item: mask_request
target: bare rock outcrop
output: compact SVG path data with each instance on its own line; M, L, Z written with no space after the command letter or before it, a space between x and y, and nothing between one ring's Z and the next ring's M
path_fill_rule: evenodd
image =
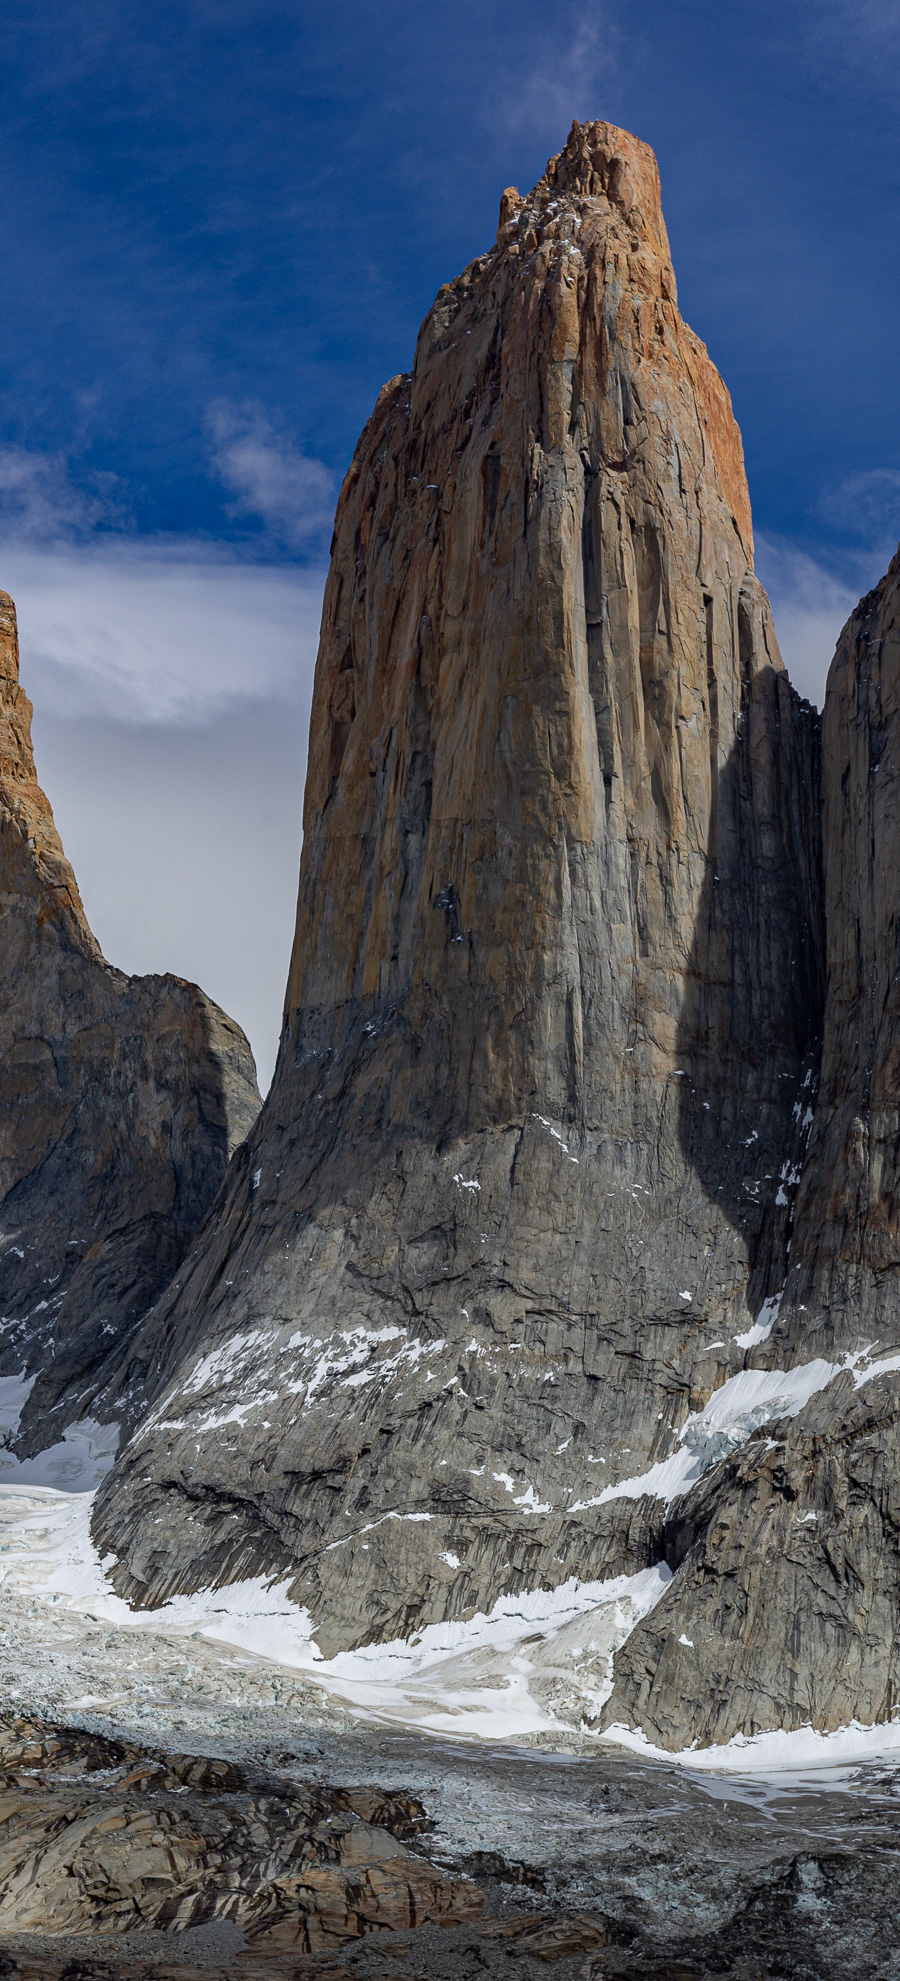
M421 1804L404 1795L368 1787L335 1789L262 1776L251 1782L239 1766L203 1757L161 1755L76 1730L0 1721L0 1932L123 1933L138 1926L176 1934L212 1920L231 1920L260 1949L311 1954L334 1949L375 1932L403 1930L434 1920L450 1925L478 1917L483 1895L468 1879L445 1875L411 1849L408 1841L429 1825Z
M0 592L0 912L4 941L0 1012L0 1373L35 1378L22 1417L20 1453L51 1446L74 1419L87 1419L98 1400L126 1340L172 1276L222 1181L229 1156L248 1130L259 1106L252 1055L241 1029L194 986L172 976L130 978L106 963L88 927L75 880L36 775L30 735L31 705L20 685L15 610L9 595Z
M824 987L818 719L787 682L753 560L741 441L722 379L679 313L653 153L624 131L578 124L531 195L504 194L496 244L439 294L421 329L413 370L384 387L340 494L315 686L297 927L276 1082L216 1211L126 1363L121 1388L155 1402L98 1498L94 1531L121 1590L139 1603L250 1573L288 1574L326 1653L492 1607L499 1595L642 1567L659 1556L666 1505L652 1486L690 1418L749 1357L743 1340L784 1281L792 1204L820 1044Z

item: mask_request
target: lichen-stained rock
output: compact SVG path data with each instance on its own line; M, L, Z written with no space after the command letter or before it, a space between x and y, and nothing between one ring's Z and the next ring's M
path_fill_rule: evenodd
M94 1532L120 1589L139 1602L256 1572L287 1573L324 1650L393 1638L529 1588L640 1568L657 1557L664 1504L626 1483L675 1452L684 1421L746 1357L736 1341L783 1279L794 1171L803 1150L803 1087L817 1065L822 992L817 718L788 685L753 562L741 443L724 384L679 313L652 152L624 131L579 124L530 196L505 193L496 245L441 291L421 330L413 370L383 388L340 495L314 694L297 928L276 1082L217 1211L135 1348L123 1381L157 1400L98 1497Z
M24 1410L19 1451L33 1452L55 1443L68 1423L88 1417L128 1335L170 1279L222 1181L229 1154L246 1133L259 1106L253 1061L242 1031L196 987L171 976L129 978L106 964L87 924L74 877L35 772L30 733L31 706L19 683L17 629L12 599L0 592L0 976L0 1373L37 1377Z
M665 1747L726 1739L735 1733L809 1724L826 1731L855 1719L867 1725L891 1719L900 1696L900 1282L900 1119L898 953L900 843L900 553L882 581L860 604L841 635L828 679L823 720L824 864L827 937L827 990L819 1092L808 1096L809 1143L795 1204L789 1273L753 1359L774 1369L817 1361L834 1375L789 1425L775 1426L713 1472L674 1513L667 1534L668 1559L677 1572L657 1610L641 1624L616 1661L616 1685L603 1719L638 1725Z

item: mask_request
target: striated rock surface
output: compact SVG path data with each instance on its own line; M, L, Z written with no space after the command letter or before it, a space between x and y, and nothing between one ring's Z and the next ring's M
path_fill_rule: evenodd
M25 1403L18 1449L26 1454L53 1445L69 1423L109 1413L98 1400L124 1342L169 1281L221 1183L229 1156L251 1125L259 1104L252 1055L241 1030L196 987L171 976L130 978L107 965L88 927L75 880L35 773L30 732L31 706L19 683L15 609L8 595L0 592L0 913L3 937L0 1043L0 1376L22 1374Z
M156 1400L98 1499L94 1533L121 1590L139 1603L253 1573L286 1574L326 1653L489 1609L502 1594L641 1568L662 1553L667 1480L691 1429L694 1475L721 1455L721 1438L694 1434L710 1395L751 1362L782 1282L821 1037L824 966L818 717L790 688L756 578L741 441L722 380L679 313L653 153L624 131L578 124L531 195L504 194L496 244L439 294L421 329L413 371L386 385L360 441L339 502L314 696L297 927L276 1082L215 1213L127 1361L121 1388Z
M642 1724L649 1737L670 1748L775 1726L832 1728L856 1719L866 1724L892 1719L900 1699L900 1242L900 1015L897 875L900 870L900 553L879 586L863 600L841 636L829 675L823 720L827 990L820 1080L795 1207L795 1224L785 1288L770 1310L770 1334L753 1358L777 1370L802 1359L815 1374L816 1392L790 1423L772 1423L693 1491L671 1520L667 1536L668 1562L679 1570L656 1611L641 1624L616 1661L617 1683L604 1717Z

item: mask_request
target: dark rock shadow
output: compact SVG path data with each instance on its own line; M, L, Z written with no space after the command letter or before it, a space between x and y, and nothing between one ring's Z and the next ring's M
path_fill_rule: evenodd
M745 1241L750 1272L748 1298L752 1314L784 1285L793 1203L812 1113L821 1049L825 983L825 951L822 864L820 716L792 687L786 673L757 658L768 627L759 589L754 585L742 588L739 607L741 706L736 740L723 767L717 764L716 721L711 737L712 796L709 861L688 966L687 988L678 1031L678 1065L686 1073L680 1098L679 1135L682 1151L708 1195ZM715 683L711 680L711 713L716 716Z

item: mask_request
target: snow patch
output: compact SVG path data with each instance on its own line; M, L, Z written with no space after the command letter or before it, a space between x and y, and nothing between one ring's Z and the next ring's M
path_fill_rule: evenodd
M60 1440L31 1458L19 1459L8 1447L17 1430L22 1409L36 1378L21 1376L0 1379L0 1487L52 1488L68 1495L93 1491L113 1465L120 1439L120 1426L116 1423L101 1425L89 1417L66 1427Z
M419 1523L430 1522L434 1516L426 1511L413 1512L402 1514L396 1511L389 1511L375 1520L364 1524L361 1528L326 1545L323 1552L330 1552L344 1546L361 1535L373 1531L388 1521Z
M736 1344L746 1349L750 1348L768 1339L772 1332L779 1315L785 1287L782 1287L778 1293L770 1297L763 1303L755 1323L746 1331L734 1337Z
M580 1159L573 1156L564 1137L552 1124L549 1119L536 1114L532 1118L538 1120L549 1132L551 1136L558 1144L562 1152L574 1166L580 1166Z
M279 1340L278 1329L258 1329L235 1335L200 1358L193 1369L146 1418L134 1436L137 1444L152 1431L189 1431L202 1436L231 1424L244 1425L248 1417L286 1395L300 1398L298 1409L307 1409L335 1383L338 1388L355 1389L389 1379L402 1370L414 1372L424 1356L438 1355L446 1346L445 1340L425 1342L410 1338L404 1327L395 1324L374 1329L359 1325L319 1339L297 1331ZM204 1415L164 1416L175 1398L190 1403L212 1391L212 1408ZM271 1387L274 1357L290 1354L296 1358L290 1375L280 1374L275 1388ZM399 1344L392 1355L378 1354L387 1344Z
M7 1446L17 1432L22 1411L36 1380L36 1376L27 1377L23 1369L19 1374L0 1378L0 1446Z
M854 1368L854 1386L857 1390L866 1383L883 1375L900 1371L900 1352L882 1358L879 1362L865 1364L860 1368Z
M228 1379L238 1376L250 1362L256 1359L258 1348L266 1339L265 1331L257 1329L230 1337L225 1343L201 1357L182 1386L187 1393L197 1393L211 1388L220 1389Z
M669 1501L684 1493L715 1463L744 1444L754 1430L779 1417L795 1417L813 1395L823 1388L843 1368L854 1368L868 1351L862 1350L834 1364L819 1358L789 1371L745 1370L728 1379L712 1396L702 1411L691 1413L679 1435L680 1448L667 1459L656 1463L644 1473L618 1482L591 1499L575 1502L568 1511L575 1513L620 1498L639 1498L646 1494ZM887 1363L872 1367L869 1376L887 1367ZM900 1356L888 1359L892 1366L900 1367Z
M641 1732L616 1723L600 1737L644 1757L678 1764L693 1770L715 1773L794 1775L828 1768L862 1763L897 1753L900 1748L900 1718L880 1724L865 1725L855 1720L829 1733L818 1732L809 1724L794 1730L774 1729L751 1736L735 1735L728 1742L704 1748L693 1747L673 1752L656 1747Z
M513 1478L507 1473L493 1473L494 1482L501 1483L513 1497L513 1503L528 1513L546 1513L552 1511L552 1504L539 1502L534 1487L527 1483L522 1494L516 1495Z

